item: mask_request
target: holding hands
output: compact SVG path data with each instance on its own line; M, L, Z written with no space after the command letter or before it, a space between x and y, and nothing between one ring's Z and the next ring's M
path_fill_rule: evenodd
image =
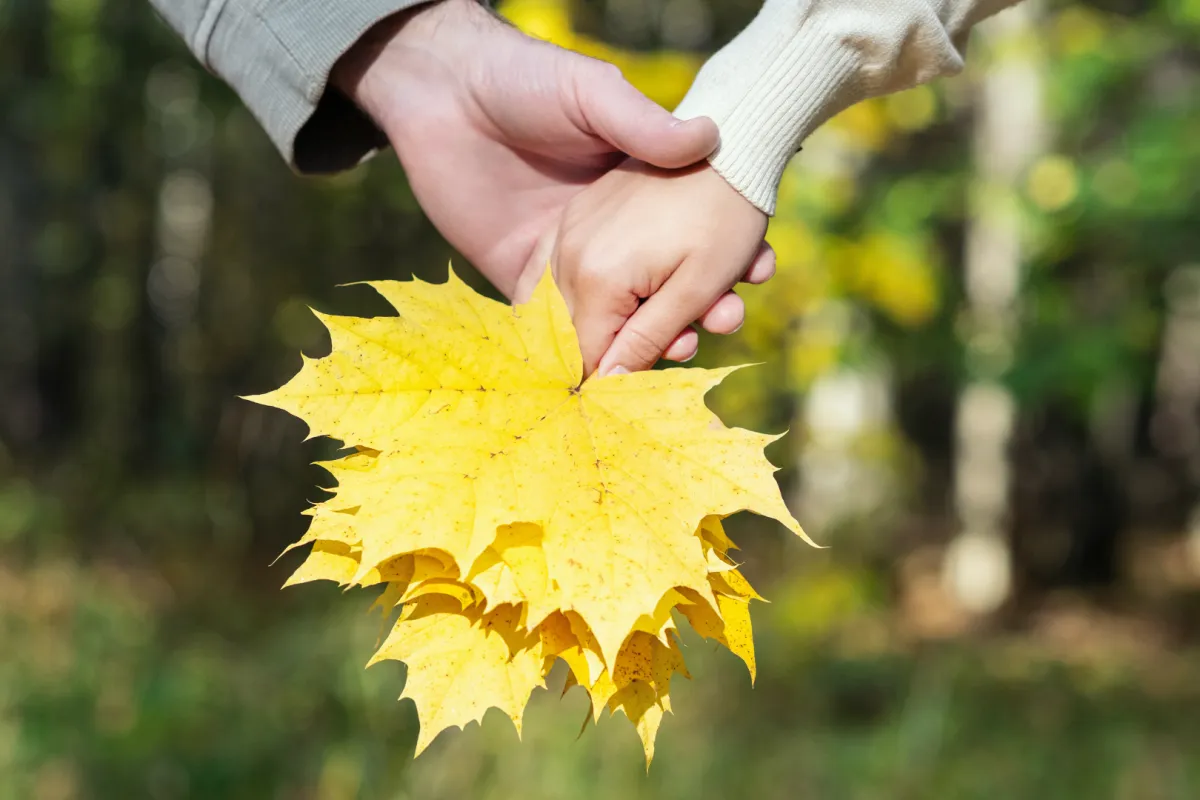
M444 236L507 296L521 302L531 293L548 261L573 315L588 373L620 367L633 371L651 367L661 356L683 361L695 355L698 334L687 326L697 320L712 333L730 333L741 327L745 307L730 290L741 278L761 283L774 273L773 256L762 247L767 218L704 162L719 144L717 126L706 117L682 122L638 92L615 67L531 38L504 23L473 0L444 0L395 17L370 32L335 66L332 81L374 119L396 149L419 203Z
M615 67L528 37L492 14L481 0L360 0L346 5L313 0L250 4L204 0L150 0L204 63L236 89L293 167L315 171L347 169L386 139L396 150L419 202L443 236L510 298L524 299L550 261L575 321L588 372L647 369L661 356L686 361L697 349L694 321L715 334L738 329L745 309L731 289L738 281L763 282L774 272L774 258L762 240L783 171L802 141L830 117L859 101L905 89L963 69L962 47L972 26L1017 0L765 0L753 22L705 63L682 106L682 122L634 89Z

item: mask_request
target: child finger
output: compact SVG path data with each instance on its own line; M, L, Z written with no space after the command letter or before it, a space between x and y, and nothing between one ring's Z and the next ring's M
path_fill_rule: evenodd
M680 362L690 361L697 354L699 345L699 335L694 329L688 328L681 332L663 354L665 360Z
M776 253L769 243L764 241L757 255L741 281L750 284L761 284L766 282L774 276L777 266Z
M628 319L617 333L611 345L601 359L598 371L601 375L610 374L614 369L622 368L632 372L651 368L683 330L712 306L713 298L722 295L728 285L712 285L719 278L697 262L685 261L656 293L650 296Z
M699 319L700 325L707 331L714 334L723 335L732 334L741 328L745 319L745 305L741 298L735 293L731 291L719 298Z

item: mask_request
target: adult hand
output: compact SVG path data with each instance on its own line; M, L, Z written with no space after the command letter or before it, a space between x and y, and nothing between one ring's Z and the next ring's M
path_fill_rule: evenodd
M628 156L661 168L680 168L702 161L715 149L720 134L706 117L682 123L626 82L616 67L526 36L472 0L442 0L384 21L358 43L335 67L331 80L376 121L394 146L421 207L446 239L509 297L514 296L521 273L535 257L535 247L550 243L544 234L556 226L570 200Z

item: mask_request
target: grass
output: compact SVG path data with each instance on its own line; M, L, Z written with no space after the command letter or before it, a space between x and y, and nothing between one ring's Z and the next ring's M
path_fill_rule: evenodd
M1118 654L1076 662L1032 639L981 638L938 645L901 647L862 632L888 623L874 611L840 612L823 631L797 630L785 603L756 606L761 673L754 688L736 659L691 636L685 641L693 679L674 686L675 714L664 721L656 762L646 775L637 738L624 718L608 719L578 735L587 705L581 692L538 691L529 709L523 743L495 711L479 726L442 735L421 759L411 760L417 720L410 704L394 702L403 685L403 668L393 664L362 670L380 630L378 619L365 616L366 596L315 586L247 599L213 578L193 594L181 595L154 572L44 560L0 569L0 798L226 798L339 800L353 798L523 798L634 799L775 798L1191 798L1200 796L1200 658L1168 653L1131 663Z

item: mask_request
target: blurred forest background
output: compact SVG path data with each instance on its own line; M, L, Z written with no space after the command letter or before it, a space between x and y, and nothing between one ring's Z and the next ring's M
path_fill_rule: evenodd
M1185 0L1030 1L978 30L963 76L853 108L822 128L791 166L771 233L781 272L768 286L745 289L750 321L735 338L703 341L702 363L762 362L715 392L712 402L729 424L791 433L771 449L797 516L828 550L813 550L753 518L732 525L751 576L773 603L755 606L760 676L753 690L737 659L688 639L694 680L675 688L677 715L666 719L649 777L629 724L607 720L575 740L586 702L580 693L535 695L523 744L500 717L444 737L414 762L415 719L396 663L363 670L379 631L365 594L322 585L278 591L300 555L271 560L305 528L301 512L324 474L309 465L328 445L304 442L301 423L236 398L276 386L327 345L307 306L343 313L384 313L369 292L335 284L416 274L439 281L452 254L423 217L390 155L332 181L294 178L229 90L201 70L145 3L126 0L0 0L0 798L272 798L306 800L365 798L1200 798L1200 2ZM669 108L685 91L698 64L753 16L756 0L508 0L501 8L527 31L618 63L633 81Z

